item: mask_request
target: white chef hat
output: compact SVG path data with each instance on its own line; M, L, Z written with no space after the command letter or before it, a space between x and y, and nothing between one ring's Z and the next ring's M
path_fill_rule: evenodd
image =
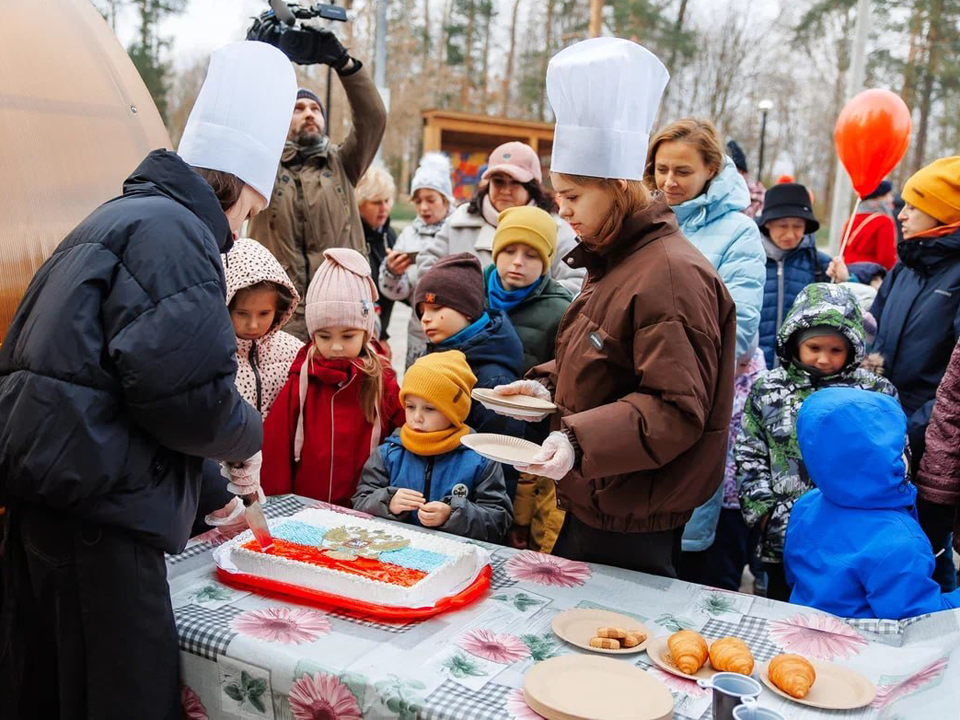
M577 43L557 53L549 62L546 81L548 97L556 119L551 168L553 172L602 178L642 180L650 134L670 73L655 55L637 43L617 38L594 38Z
M278 166L290 124L296 100L297 86L295 73L289 60L280 50L264 42L240 41L221 47L212 54L205 79L187 122L178 150L180 157L191 166L232 173L255 189L269 202Z

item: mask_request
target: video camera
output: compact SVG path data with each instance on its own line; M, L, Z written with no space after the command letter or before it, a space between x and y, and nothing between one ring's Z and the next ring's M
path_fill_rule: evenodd
M316 18L342 22L348 21L346 9L332 4L318 3L308 7L287 3L282 0L270 0L271 9L256 18L247 33L247 39L266 42L279 48L294 62L300 64L313 64L321 62L332 65L336 70L341 57L335 50L331 56L331 38L342 51L342 47L329 30L306 26L297 22ZM350 60L345 50L342 55L343 65Z

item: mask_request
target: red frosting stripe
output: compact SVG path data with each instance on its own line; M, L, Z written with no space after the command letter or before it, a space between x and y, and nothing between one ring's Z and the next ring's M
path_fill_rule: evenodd
M321 548L293 543L282 539L274 538L272 547L265 553L256 541L252 540L242 546L246 550L289 559L321 567L333 569L347 573L404 587L411 587L427 576L425 572L366 558L357 558L348 561L330 558Z

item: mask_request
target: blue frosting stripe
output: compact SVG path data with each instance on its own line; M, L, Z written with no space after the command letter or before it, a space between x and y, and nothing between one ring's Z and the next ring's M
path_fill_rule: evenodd
M446 555L426 550L408 547L382 553L378 557L381 562L428 573L433 571L445 564L450 559ZM275 538L306 546L318 547L322 545L327 529L294 520L288 520L270 529Z
M276 538L303 545L316 547L320 546L326 533L326 529L312 525L297 521L287 521L282 524L271 529L272 535Z
M449 559L447 555L415 548L407 547L397 550L381 553L379 559L383 562L429 573L445 564Z

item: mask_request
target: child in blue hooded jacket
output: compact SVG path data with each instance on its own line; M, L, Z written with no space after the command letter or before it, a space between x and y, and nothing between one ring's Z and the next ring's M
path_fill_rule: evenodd
M916 517L916 489L906 478L905 450L907 419L897 400L889 395L852 388L827 388L813 394L804 402L798 414L797 436L803 462L817 488L807 493L795 503L787 530L784 554L786 575L793 588L790 601L844 617L900 619L960 607L960 589L944 594L932 578L935 562L934 552Z

